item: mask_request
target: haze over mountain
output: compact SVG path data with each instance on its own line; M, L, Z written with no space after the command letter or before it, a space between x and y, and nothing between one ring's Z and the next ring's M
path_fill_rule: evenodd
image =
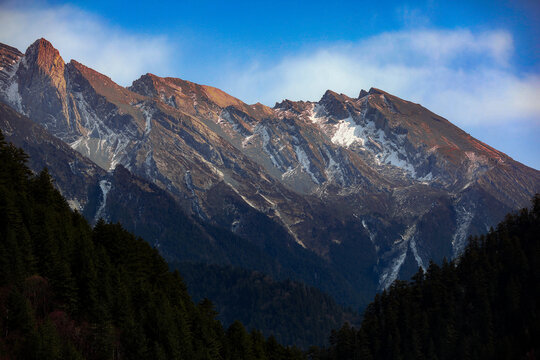
M408 278L432 259L437 262L459 255L469 235L485 232L511 210L526 206L535 193L540 191L540 172L517 162L505 154L476 139L428 109L378 89L362 90L356 99L327 90L317 102L284 100L271 108L261 104L247 104L218 89L180 79L145 74L127 88L74 60L66 64L57 50L46 39L38 39L23 53L7 45L0 45L0 99L21 115L4 115L0 125L7 138L19 136L21 146L33 147L40 164L47 164L58 177L57 185L73 207L92 220L102 217L115 222L121 218L133 223L125 226L157 246L167 260L230 264L269 273L278 278L290 277L326 291L342 303L359 308L365 305L376 291L386 288L397 278ZM176 218L185 213L193 220L185 220L209 244L177 244ZM62 141L28 142L24 117L42 126L36 132L51 134ZM70 154L68 164L58 154L53 161L50 144L62 154ZM167 212L155 205L167 203ZM138 192L125 184L138 184ZM3 114L12 111L2 106ZM253 261L255 253L262 261ZM146 194L145 201L136 201Z

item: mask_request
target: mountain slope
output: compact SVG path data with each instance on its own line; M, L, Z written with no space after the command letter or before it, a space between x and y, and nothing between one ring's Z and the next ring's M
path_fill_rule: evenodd
M238 354L249 354L251 359L300 359L305 358L298 349L281 347L274 339L267 340L257 331L248 334L242 325L236 322L226 331L215 318L216 314L208 300L195 305L189 296L178 272L170 273L164 259L143 240L129 233L119 225L107 224L101 221L92 229L79 213L72 211L65 200L53 186L49 175L45 170L34 177L24 164L25 154L5 142L0 133L0 306L0 354L2 358L35 359L239 359Z
M275 250L275 241L282 241L278 248L314 258L342 277L339 294L332 293L343 303L359 306L378 289L386 288L397 278L410 277L419 266L426 267L431 258L438 262L462 253L467 235L481 233L496 223L508 212L524 205L540 188L540 172L525 166L472 137L442 118L419 105L398 98L378 89L361 92L357 99L328 90L318 102L284 101L271 108L259 104L249 105L217 89L179 79L144 75L127 88L73 60L66 64L47 40L39 39L23 54L4 46L0 98L109 172L120 164L135 175L155 184L173 197L183 210L211 225L230 231L270 252ZM304 281L328 291L337 287L313 272L301 276ZM264 224L273 230L261 232L258 226ZM351 288L358 293L350 295Z
M349 359L361 354L362 358L385 359L390 358L419 359L423 358L440 359L472 358L477 359L534 359L539 350L540 326L539 310L540 282L540 244L538 236L540 232L540 196L536 195L531 210L523 209L518 213L510 214L496 228L485 235L471 239L462 256L455 262L444 262L441 266L431 263L426 272L419 271L410 282L397 282L376 298L367 308L361 328L357 330L347 325L331 335L331 348L311 356L318 359Z
M36 173L47 167L56 187L61 188L71 207L80 211L84 209L83 215L93 223L103 216L113 223L120 223L158 249L174 267L181 268L183 277L198 280L188 282L189 293L198 301L206 297L214 301L218 310L225 309L228 298L241 298L245 292L255 293L259 290L256 285L244 281L243 286L234 288L212 288L211 284L214 277L210 267L201 274L201 265L194 266L193 261L202 264L219 264L222 276L240 279L246 273L252 272L240 268L256 270L265 274L265 283L274 290L288 293L292 290L294 302L289 303L274 302L272 307L253 307L241 313L229 311L219 318L227 327L240 318L250 328L260 329L265 336L274 335L282 344L302 346L325 343L327 334L331 329L339 327L344 319L353 319L343 308L337 305L329 296L314 289L309 290L330 304L327 309L316 305L306 312L303 303L297 299L304 293L295 290L308 288L295 282L293 288L287 283L275 281L270 278L285 280L289 278L300 280L313 278L313 271L317 274L319 283L325 283L328 290L343 297L356 296L354 292L338 274L313 255L288 249L285 242L275 241L263 248L228 231L197 220L187 216L172 196L155 185L134 176L120 164L114 171L108 173L27 118L17 113L5 104L0 104L0 128L6 135L6 139L22 147L30 154L29 167ZM263 215L250 220L259 229L265 229L264 233L269 238L287 236L282 229L273 227ZM295 322L263 322L255 320L273 318L282 319L288 318L291 314L295 314ZM302 323L321 322L325 325L314 335L313 326L297 326ZM276 234L280 229L284 233Z

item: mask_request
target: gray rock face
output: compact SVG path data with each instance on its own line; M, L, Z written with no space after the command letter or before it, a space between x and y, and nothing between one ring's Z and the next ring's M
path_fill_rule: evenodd
M304 248L342 276L352 288L382 289L399 277L407 277L420 266L459 254L470 234L480 233L498 222L506 212L524 206L540 188L540 172L527 167L472 137L443 118L418 105L373 88L354 99L328 90L318 102L284 101L270 108L260 104L249 105L215 88L177 79L145 74L128 88L121 87L105 76L74 61L66 64L50 43L42 39L31 45L24 55L12 48L1 46L0 99L24 114L106 171L111 171L120 165L169 193L185 211L211 224L225 228L263 247L272 245L260 239L253 221L259 215L281 227L290 246Z
M56 185L60 190L73 209L83 212L92 201L91 190L107 173L90 160L72 149L65 143L52 135L41 126L15 111L6 104L0 103L0 129L8 141L14 143L17 147L22 147L29 156L29 167L37 172L47 168L54 180Z

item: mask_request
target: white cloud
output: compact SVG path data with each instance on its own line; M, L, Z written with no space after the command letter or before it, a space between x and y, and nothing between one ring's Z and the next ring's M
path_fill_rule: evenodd
M491 31L476 33L466 30L441 31L437 30L423 30L385 33L354 43L328 46L287 56L272 64L263 65L257 64L248 69L234 71L220 80L220 84L237 96L250 102L260 101L269 104L287 97L294 100L318 100L327 88L356 97L361 88L377 87L411 101L418 102L461 126L485 123L526 122L540 124L540 78L538 74L517 75L510 64L513 53L513 38L507 31Z
M520 74L512 65L514 46L512 35L504 30L476 32L465 29L450 30L426 29L384 33L352 43L329 44L293 52L273 59L235 57L239 62L250 66L235 66L229 61L234 48L212 61L195 62L191 59L179 57L178 38L137 34L115 26L100 18L71 6L38 5L30 0L4 2L0 1L0 41L24 51L36 39L44 37L53 43L67 62L72 58L110 77L121 85L128 85L142 74L149 72L164 76L174 76L187 70L187 79L199 72L208 84L219 87L247 102L261 102L270 105L285 98L296 100L318 100L327 88L356 97L361 88L377 87L401 97L421 104L496 147L507 145L507 149L519 148L522 143L531 144L533 156L538 153L538 142L531 137L523 140L523 134L540 134L540 73ZM404 16L416 25L429 26L429 21L423 21L420 12L406 12ZM539 163L536 157L528 162L537 168ZM518 151L523 159L532 151ZM515 135L515 129L521 129L520 136Z
M151 36L132 34L109 24L102 19L70 6L42 7L23 2L22 4L6 3L0 5L0 21L1 27L0 42L16 47L22 52L37 39L43 37L50 41L59 51L65 62L74 59L110 77L121 85L129 85L142 74L150 72L167 74L172 68L170 61L172 52L171 45L164 36Z
M285 98L300 100L316 100L328 89L356 96L361 88L378 87L406 99L418 102L460 125L528 120L538 123L540 116L540 74L516 75L510 64L513 53L513 40L510 33L500 30L475 33L465 29L451 30L431 30L427 29L385 33L364 39L359 42L325 46L284 56L276 62L270 64L263 59L250 59L252 66L224 69L224 65L217 65L210 73L216 73L214 84L249 102L262 102L270 105ZM24 2L0 4L0 41L16 47L22 51L37 38L44 37L53 43L66 61L73 58L94 69L107 75L122 85L128 85L142 74L151 72L166 76L175 75L181 62L172 41L164 36L150 36L130 33L86 12L70 6L38 6Z

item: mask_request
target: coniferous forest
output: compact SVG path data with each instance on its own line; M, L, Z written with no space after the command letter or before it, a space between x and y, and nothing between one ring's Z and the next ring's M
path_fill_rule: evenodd
M312 347L306 354L296 348L282 346L272 337L266 338L257 330L248 332L238 320L225 329L217 319L218 314L207 299L194 304L178 272L171 272L157 251L116 224L99 221L93 229L80 214L71 210L54 185L46 169L36 176L25 165L27 157L21 150L5 142L0 133L0 359L347 359L523 359L539 357L540 351L540 195L533 198L533 207L508 217L486 235L473 238L459 259L438 265L433 263L424 271L420 269L410 282L397 281L386 291L376 296L365 312L361 327L357 329L346 324L330 334L330 347L323 349Z
M328 336L332 330L340 327L344 322L359 323L359 315L351 310L346 312L328 295L315 288L307 286L302 283L289 280L283 281L276 281L266 274L243 269L213 265L183 263L176 265L187 285L190 295L197 300L206 297L220 300L215 302L216 309L219 313L217 317L223 324L228 325L239 319L247 328L256 328L267 336L274 335L280 344L293 345L306 349L313 345L328 344ZM301 339L297 334L302 334ZM176 267L173 262L171 266Z
M266 339L257 331L247 332L241 323L235 322L227 329L222 328L211 303L205 299L198 304L193 303L178 272L170 272L166 263L145 241L130 234L118 224L107 224L101 221L92 229L83 217L70 209L66 201L53 186L52 180L46 170L35 177L25 165L26 156L21 150L6 142L0 134L0 358L5 359L300 359L305 356L297 349L283 347L272 337Z

